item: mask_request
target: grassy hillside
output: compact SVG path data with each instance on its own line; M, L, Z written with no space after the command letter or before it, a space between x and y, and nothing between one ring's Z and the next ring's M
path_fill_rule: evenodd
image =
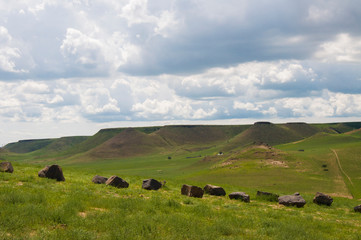
M160 129L154 133L165 139L169 144L174 145L202 145L215 143L228 140L233 137L247 129L250 125L230 126L211 126L203 125L205 126L183 125L178 126L166 126Z
M331 180L333 185L335 187L334 194L338 194L341 195L343 189L347 190L348 194L344 195L347 196L357 198L361 198L360 176L361 166L361 157L360 153L361 145L361 139L359 135L343 134L319 134L298 143L291 143L279 146L278 148L292 155L294 159L308 165L307 167L308 171L313 173L316 177L324 176Z
M35 139L33 140L21 140L17 142L8 144L3 148L5 148L10 151L16 153L26 153L38 150L44 148L53 142L56 139Z
M303 123L272 124L268 123L258 123L253 125L235 126L173 126L129 129L123 128L101 130L96 134L60 152L50 152L50 145L36 151L24 154L14 154L6 152L0 154L1 159L25 163L46 164L57 163L65 166L92 171L94 169L109 174L115 171L120 174L132 176L170 178L181 181L188 180L199 182L213 182L217 184L262 190L312 193L318 191L326 192L334 196L361 198L361 191L358 172L361 172L358 155L360 147L360 132L352 128L359 125L355 123L341 125L349 126L352 131L340 134L331 129L340 124L311 125Z
M225 149L230 150L234 148L241 147L256 143L264 143L270 145L275 145L283 143L291 142L303 139L303 138L311 136L315 134L320 131L318 129L307 124L301 123L275 124L267 122L258 122L253 125L235 137L230 140L228 146L225 146Z
M279 124L259 123L254 125L236 126L173 126L131 129L127 128L105 129L90 137L78 137L18 142L0 150L0 159L13 162L15 170L13 174L0 173L0 239L360 239L360 213L355 213L352 208L361 203L361 134L358 123L326 124L312 124L297 123ZM190 184L203 187L207 183L223 186L227 193L243 191L251 195L251 200L249 204L227 198L205 195L203 199L188 198L180 194L181 184ZM301 209L284 207L255 197L258 190L272 192L282 195L300 192L308 203ZM91 178L97 174L105 176L118 175L130 183L129 189L119 189L91 183ZM46 165L55 163L63 167L66 182L57 182L37 177L37 172ZM166 187L158 191L148 191L141 189L141 181L147 177L166 181ZM331 195L335 200L331 207L318 206L311 202L316 191ZM25 153L15 153L8 151L14 148Z
M157 239L359 239L361 232L360 226L361 222L359 213L355 213L352 209L359 201L336 197L331 207L319 206L312 203L313 194L305 194L301 193L307 202L304 208L285 207L273 202L269 202L255 197L256 189L248 189L252 202L247 203L222 197L205 195L202 199L190 198L180 194L180 189L183 183L194 184L202 184L190 180L186 182L167 179L166 187L156 191L149 191L141 189L141 183L143 178L125 175L119 175L131 184L128 189L120 189L91 183L91 178L95 175L94 171L77 170L67 167L63 168L66 181L61 182L37 177L37 171L43 166L18 164L14 164L14 174L0 173L0 239L7 239ZM243 187L225 186L225 192L244 191ZM288 192L276 192L283 195ZM97 173L103 175L101 171Z
M101 158L108 158L127 157L132 156L143 155L157 152L161 152L161 149L167 148L168 143L161 137L155 134L147 134L139 131L135 129L130 128L124 130L120 133L88 152L87 156L88 155L98 159Z

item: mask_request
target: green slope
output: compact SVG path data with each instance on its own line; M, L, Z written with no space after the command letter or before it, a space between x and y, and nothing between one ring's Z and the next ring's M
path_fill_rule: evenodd
M275 145L283 143L291 142L303 139L303 138L311 136L319 131L318 129L311 126L307 124L302 123L284 124L274 124L267 122L257 122L246 130L241 133L230 140L228 145L224 146L227 151L235 148L242 147L252 144L258 143L262 143L270 145Z
M13 143L10 143L4 146L4 148L12 152L17 153L26 153L38 150L47 146L53 142L55 140L53 139L35 139L33 140L21 140L17 142Z
M293 158L307 166L308 171L316 176L320 176L324 175L330 179L335 187L334 194L344 192L350 197L361 198L361 173L360 175L361 169L361 137L349 134L319 134L297 143L291 143L277 146L282 150L293 156Z
M118 158L149 154L152 153L159 152L167 147L168 143L164 139L159 136L155 134L148 134L144 133L132 128L128 128L98 146L87 152L86 156L90 156L93 158L102 158L100 159L109 158Z
M255 198L257 189L247 189L236 186L224 186L225 192L245 191L250 195L251 203L245 203L238 200L231 200L227 196L219 197L205 194L201 199L188 197L180 194L181 185L185 183L197 185L203 187L201 183L190 180L184 181L176 181L172 179L157 177L158 180L167 180L166 186L156 191L150 191L141 189L142 177L118 175L130 183L129 188L120 189L100 184L93 184L90 179L96 174L105 175L100 171L88 171L84 169L77 170L71 167L63 167L66 182L58 182L49 179L39 178L36 173L42 166L20 164L16 163L14 174L0 173L0 239L28 239L32 240L53 239L84 239L91 240L102 239L106 240L119 239L172 239L176 240L191 239L199 240L212 239L259 239L263 240L284 239L359 239L361 232L361 222L359 213L355 213L352 209L359 201L335 197L333 205L329 207L317 205L311 202L314 195L301 193L307 203L303 208L287 207L282 206L277 203ZM113 174L118 174L117 170L113 170Z
M115 171L123 174L150 177L158 176L172 179L189 180L205 183L223 184L245 188L256 188L260 190L296 192L311 192L320 191L340 196L361 198L359 165L361 161L359 157L361 137L360 130L352 130L359 124L342 124L352 131L340 134L333 130L337 124L312 125L303 123L272 124L266 123L258 123L253 125L235 126L174 126L125 129L127 128L105 129L90 137L86 138L71 146L63 139L58 139L58 145L54 140L43 148L26 154L1 153L0 159L45 164L58 163L64 166L71 166L83 169L96 169L110 174ZM217 155L221 150L224 155Z

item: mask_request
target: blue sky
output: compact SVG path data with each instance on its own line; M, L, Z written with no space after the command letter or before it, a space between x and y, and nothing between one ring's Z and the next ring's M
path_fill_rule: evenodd
M134 126L193 123L244 124L259 120L270 120L275 122L298 121L316 122L359 121L361 116L361 5L359 0L306 0L300 1L278 0L271 1L265 0L122 0L28 0L10 1L0 0L0 144L21 139L93 134L102 127Z

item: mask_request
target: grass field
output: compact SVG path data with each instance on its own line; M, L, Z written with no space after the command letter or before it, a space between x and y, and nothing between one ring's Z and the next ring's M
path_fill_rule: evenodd
M360 239L361 230L360 226L361 222L360 214L354 212L352 208L357 205L357 201L344 198L335 198L332 207L319 206L312 203L312 194L303 194L307 202L304 208L285 207L273 202L255 199L255 191L248 190L251 197L251 203L246 203L224 197L220 197L205 195L203 199L190 198L180 194L180 188L184 182L169 180L165 187L157 191L148 191L141 188L142 178L133 176L120 176L130 183L129 189L122 189L90 183L93 173L68 167L63 168L66 181L62 182L37 177L37 171L42 167L34 165L16 164L14 174L0 173L0 239L7 239ZM224 189L228 192L244 190L234 186L228 186Z
M360 239L361 214L353 212L353 207L361 203L361 132L359 123L310 125L302 123L277 125L261 123L250 126L174 126L131 129L104 129L93 136L25 141L9 145L16 153L1 148L0 160L12 162L16 171L12 174L0 173L0 239ZM251 195L250 204L219 197L205 195L203 199L188 198L180 194L181 185L186 184L202 186L208 183L224 187L227 193L243 191ZM282 195L300 192L308 203L301 209L284 207L255 197L258 190L272 192ZM129 189L119 189L90 183L95 174L106 176L117 175L131 183ZM57 182L37 177L37 172L48 164L58 164L63 167L66 182ZM154 192L141 189L142 179L153 178L167 182L165 188ZM317 191L331 195L335 200L331 207L323 207L312 203L312 198ZM274 146L269 145L270 140Z

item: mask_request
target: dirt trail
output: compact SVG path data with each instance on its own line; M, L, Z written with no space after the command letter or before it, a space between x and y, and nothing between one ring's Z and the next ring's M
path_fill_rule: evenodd
M340 170L348 179L352 186L354 185L351 179L346 173L343 169L340 162L337 152L333 149L331 149L335 155L336 157L337 162Z

